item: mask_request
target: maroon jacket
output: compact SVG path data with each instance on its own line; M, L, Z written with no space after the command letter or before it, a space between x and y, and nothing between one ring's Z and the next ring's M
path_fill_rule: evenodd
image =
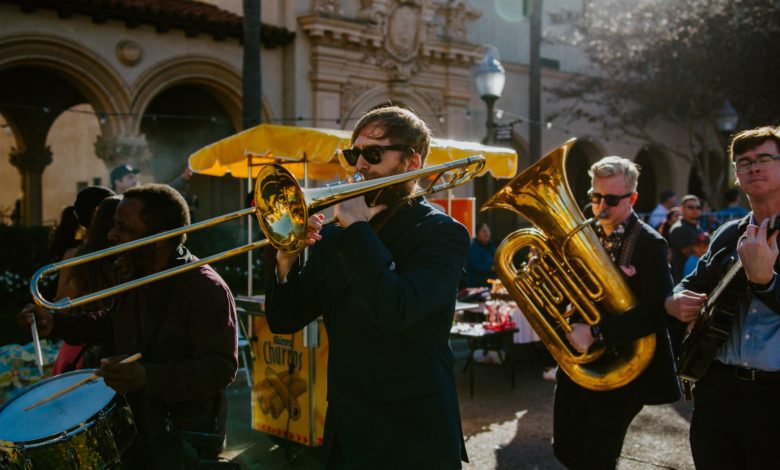
M71 344L100 343L112 336L116 355L142 352L147 374L145 390L130 399L131 403L154 403L153 407L171 418L175 424L184 429L208 431L214 417L215 400L234 379L237 369L237 334L235 304L231 292L223 280L210 266L206 266L137 288L120 295L112 308L103 311L62 313L55 314L52 337L63 339ZM196 259L182 246L172 256L169 267L186 263ZM135 415L141 410L134 409Z

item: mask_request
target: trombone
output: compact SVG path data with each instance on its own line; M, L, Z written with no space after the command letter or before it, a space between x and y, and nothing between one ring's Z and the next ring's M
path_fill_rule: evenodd
M51 310L64 310L99 300L218 261L269 245L287 253L298 253L304 248L307 234L309 213L315 213L346 200L377 190L419 179L434 176L428 187L413 192L406 199L412 199L457 187L469 181L479 173L485 164L485 156L472 156L458 160L383 178L322 188L302 189L293 175L281 165L275 164L264 166L257 176L255 188L255 206L175 229L45 266L37 270L30 282L30 290L36 304ZM194 262L171 268L73 299L65 298L53 302L46 299L41 295L38 285L42 278L61 270L134 249L162 240L171 238L253 214L255 214L266 239L257 241L200 259ZM442 177L449 172L453 173L452 178L445 182Z

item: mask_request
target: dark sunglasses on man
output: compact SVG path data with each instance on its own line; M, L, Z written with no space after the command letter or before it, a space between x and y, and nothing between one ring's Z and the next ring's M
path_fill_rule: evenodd
M622 195L601 194L591 191L588 191L588 196L593 204L596 205L600 204L603 199L609 207L614 207L618 205L622 199L629 197L634 193L632 192Z
M361 148L355 147L341 150L347 163L351 166L355 166L359 157L362 155L363 157L369 164L374 165L380 163L383 152L387 150L395 150L406 151L412 153L415 151L406 145L395 144L397 145L372 145Z

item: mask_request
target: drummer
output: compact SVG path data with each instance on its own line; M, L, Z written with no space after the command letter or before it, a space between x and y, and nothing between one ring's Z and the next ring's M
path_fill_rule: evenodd
M53 315L44 309L28 308L20 316L20 323L28 327L34 310L41 336L65 340L71 343L84 343L107 337L113 338L117 356L102 359L98 374L104 378L106 384L117 392L127 394L139 434L123 457L123 468L190 468L197 464L197 454L192 446L179 437L179 431L217 433L224 428L225 389L234 379L237 368L237 338L235 306L231 292L220 276L209 265L129 291L118 296L112 308L89 312L70 312ZM178 192L167 185L148 184L129 189L118 206L109 239L114 244L126 243L153 234L188 225L191 220L187 204ZM184 246L185 235L123 253L114 267L121 281L137 278L197 260ZM119 360L137 352L144 354L141 361L118 365Z

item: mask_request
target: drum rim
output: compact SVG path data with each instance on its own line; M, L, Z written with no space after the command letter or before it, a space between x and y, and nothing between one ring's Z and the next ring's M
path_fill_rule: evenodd
M3 442L11 442L16 449L34 448L45 445L49 445L53 442L69 440L81 432L85 430L89 429L90 425L95 422L96 418L101 412L106 415L122 403L117 403L117 398L120 397L120 393L114 392L114 396L104 408L102 408L85 420L72 427L54 434L35 439L24 441L11 441L0 439ZM98 369L82 369L56 375L40 381L22 390L29 391L63 377L75 375L89 375L94 373ZM0 407L0 414L4 411L6 407L21 397L24 393L19 393L1 406Z

